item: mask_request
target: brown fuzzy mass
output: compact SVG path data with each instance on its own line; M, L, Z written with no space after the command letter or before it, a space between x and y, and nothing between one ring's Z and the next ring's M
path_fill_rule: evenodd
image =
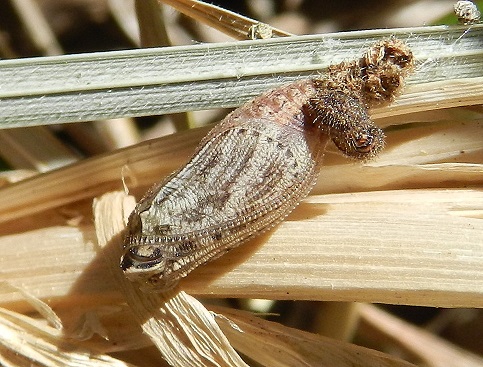
M380 40L369 48L361 59L330 66L326 77L314 80L316 94L309 101L306 107L306 112L315 126L322 131L328 134L336 146L348 157L364 161L374 158L384 147L384 134L382 130L373 124L368 115L368 109L377 106L386 105L392 102L401 91L404 85L404 78L412 71L414 64L414 58L410 49L404 42L395 38Z
M327 77L317 81L321 89L339 90L360 100L368 109L377 106L386 105L394 101L395 97L400 93L404 85L404 78L413 70L414 64L414 58L412 53L408 46L400 40L395 38L389 38L378 42L368 49L368 50L359 60L350 62L343 62L337 65L333 65L329 67Z
M320 91L315 98L311 98L308 111L312 116L313 124L324 133L328 134L338 149L348 157L363 161L369 160L377 156L384 146L385 136L382 130L374 124L370 118L364 105L354 96L343 91L329 90Z

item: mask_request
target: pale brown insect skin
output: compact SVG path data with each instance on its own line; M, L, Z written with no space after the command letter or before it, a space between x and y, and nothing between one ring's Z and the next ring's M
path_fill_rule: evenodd
M384 146L384 133L370 119L367 111L370 107L391 102L402 87L403 79L412 68L413 60L410 49L399 40L393 38L376 42L360 60L331 66L326 77L298 81L265 93L235 110L211 130L200 143L189 162L175 173L149 190L137 205L129 219L121 267L129 279L139 281L146 290L168 290L199 265L215 259L249 239L271 228L285 218L310 191L316 181L321 165L326 144L330 139L348 157L364 161L375 157Z
M203 138L188 164L163 182L153 187L139 203L129 218L128 231L125 241L126 250L121 265L127 277L134 280L141 280L147 288L166 290L175 285L179 279L202 263L216 258L250 238L271 228L285 217L309 193L318 176L326 143L330 138L312 122L311 117L306 115L303 107L316 92L313 80L303 80L265 93L232 112Z

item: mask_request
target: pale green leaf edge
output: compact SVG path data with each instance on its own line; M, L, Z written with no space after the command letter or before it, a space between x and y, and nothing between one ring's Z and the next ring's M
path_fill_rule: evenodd
M237 106L266 90L293 80L322 72L328 65L359 57L367 46L377 39L394 36L404 40L410 45L417 61L416 71L408 80L409 85L449 80L481 77L483 73L483 24L468 26L443 26L373 30L280 38L263 40L144 49L0 61L0 128L41 125L112 118L162 114L184 111Z

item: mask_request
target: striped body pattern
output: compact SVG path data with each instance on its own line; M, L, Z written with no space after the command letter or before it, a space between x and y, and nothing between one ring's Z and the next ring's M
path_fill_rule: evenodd
M199 265L219 257L231 249L269 229L284 219L310 191L318 177L326 144L331 139L346 156L362 160L374 157L384 147L384 133L370 121L367 110L371 104L361 97L360 86L350 89L331 86L331 81L337 84L337 78L307 79L268 91L234 111L212 129L199 145L188 163L162 182L150 189L137 205L129 219L121 267L129 279L140 282L143 289L168 290ZM391 39L384 42L398 41Z

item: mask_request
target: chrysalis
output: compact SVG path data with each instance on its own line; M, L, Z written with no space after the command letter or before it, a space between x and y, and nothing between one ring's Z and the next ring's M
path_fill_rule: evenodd
M410 49L399 40L392 38L374 44L360 60L331 66L326 77L299 81L267 92L232 112L203 139L188 163L162 182L149 190L130 215L121 267L129 279L142 282L145 288L167 290L200 265L217 258L251 238L271 228L285 218L311 190L318 176L326 144L330 139L346 156L361 160L374 158L384 146L384 134L369 118L367 109L372 106L390 102L403 86L403 79L412 68L413 58Z

